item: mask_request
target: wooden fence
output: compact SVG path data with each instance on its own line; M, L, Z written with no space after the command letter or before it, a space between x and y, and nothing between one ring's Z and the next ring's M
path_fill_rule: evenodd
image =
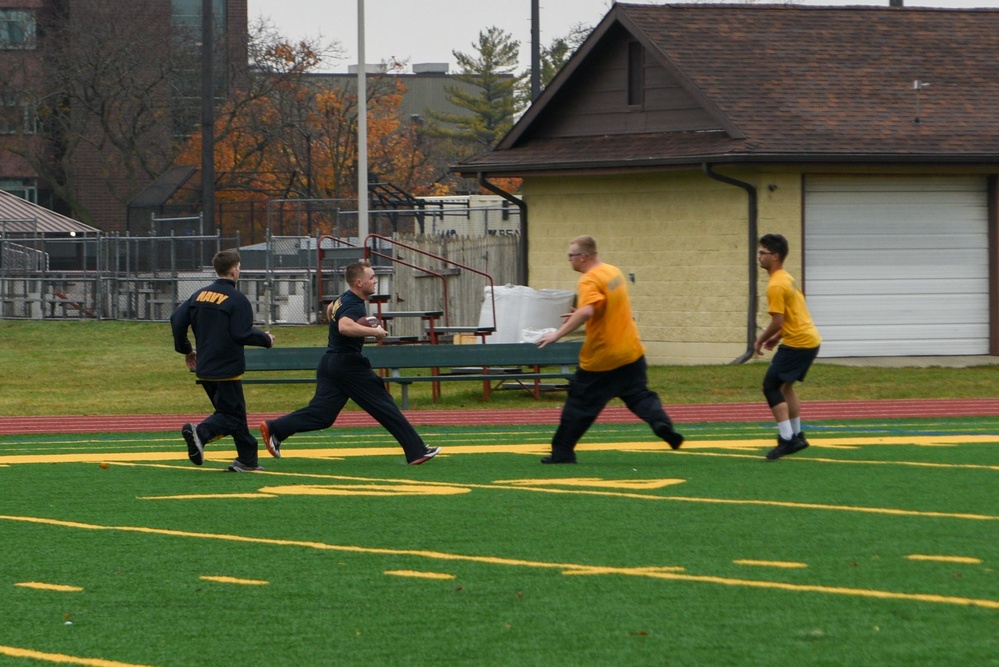
M455 265L465 266L490 276L495 287L515 283L519 274L520 254L520 235L466 236L395 235L395 240L423 251L450 260L445 262L429 258L397 245L393 247L394 257L438 274L442 277L395 262L391 298L385 309L399 311L442 310L448 314L448 323L452 326L478 326L485 290L490 281L475 272L462 269ZM407 319L393 322L392 334L403 336L422 335L423 322Z

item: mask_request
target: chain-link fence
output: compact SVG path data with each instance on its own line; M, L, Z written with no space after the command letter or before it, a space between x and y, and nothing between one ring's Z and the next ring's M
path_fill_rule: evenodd
M138 320L167 320L187 281L203 282L214 275L211 265L211 258L224 241L216 236L155 237L55 235L36 233L0 236L0 317L10 319L65 319L82 318ZM233 239L230 243L233 247L239 242Z
M155 236L105 235L70 236L34 232L18 234L0 232L0 319L101 319L163 321L195 291L216 278L210 260L220 248L239 248L242 257L240 287L250 300L258 323L310 324L323 320L324 305L344 291L343 268L366 255L358 238L357 213L328 206L323 214L309 205L292 214L286 201L271 209L273 214L263 238L242 246L239 234L231 237L186 233ZM469 268L490 274L498 285L516 281L519 274L519 214L512 223L509 209L441 205L429 210L380 210L370 212L369 232L390 238L400 236L434 254L452 256ZM390 239L369 238L373 264L380 281L379 289L393 304L432 304L442 302L440 281L419 279L423 276L445 272L451 296L442 305L465 323L473 325L481 302L481 278L439 262L396 253ZM309 212L333 233L285 234L279 231L301 232L309 228ZM413 269L397 260L423 267Z

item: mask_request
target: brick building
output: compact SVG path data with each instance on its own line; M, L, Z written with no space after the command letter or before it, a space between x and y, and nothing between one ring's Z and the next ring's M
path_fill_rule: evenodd
M130 0L126 3L109 0L5 0L0 18L0 188L62 213L84 210L85 215L73 215L105 231L125 230L126 203L153 180L155 173L169 166L169 146L200 120L200 76L199 59L202 0ZM247 59L247 0L212 0L215 8L217 96L222 96L235 73L245 70ZM67 65L78 66L82 75L100 77L95 87L106 85L106 98L88 98L86 88L74 89L66 72ZM121 106L117 113L106 111L108 101ZM129 138L132 122L142 133ZM104 103L99 112L89 107Z

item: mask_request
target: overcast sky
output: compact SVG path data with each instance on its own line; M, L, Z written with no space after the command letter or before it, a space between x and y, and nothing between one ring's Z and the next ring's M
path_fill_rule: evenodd
M379 63L393 58L411 63L448 62L452 73L457 71L452 50L473 54L479 32L491 26L496 26L512 34L521 44L521 69L528 69L530 60L531 0L365 0L364 7L366 60L370 63ZM262 16L267 17L283 36L293 39L322 36L325 40L338 42L346 57L322 69L344 73L349 65L357 63L357 16L358 0L248 0L250 22ZM612 6L611 0L540 0L541 44L549 44L554 38L565 36L578 22L594 27ZM904 0L905 7L982 7L999 8L999 1L933 0ZM793 4L834 6L857 5L888 6L890 0L798 0ZM661 1L628 0L635 4L665 4Z

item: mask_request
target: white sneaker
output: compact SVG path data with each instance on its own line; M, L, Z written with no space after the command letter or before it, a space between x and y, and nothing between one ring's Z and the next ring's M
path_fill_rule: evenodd
M420 457L409 462L409 465L419 465L433 458L441 451L441 447L434 447L426 450L426 452Z

